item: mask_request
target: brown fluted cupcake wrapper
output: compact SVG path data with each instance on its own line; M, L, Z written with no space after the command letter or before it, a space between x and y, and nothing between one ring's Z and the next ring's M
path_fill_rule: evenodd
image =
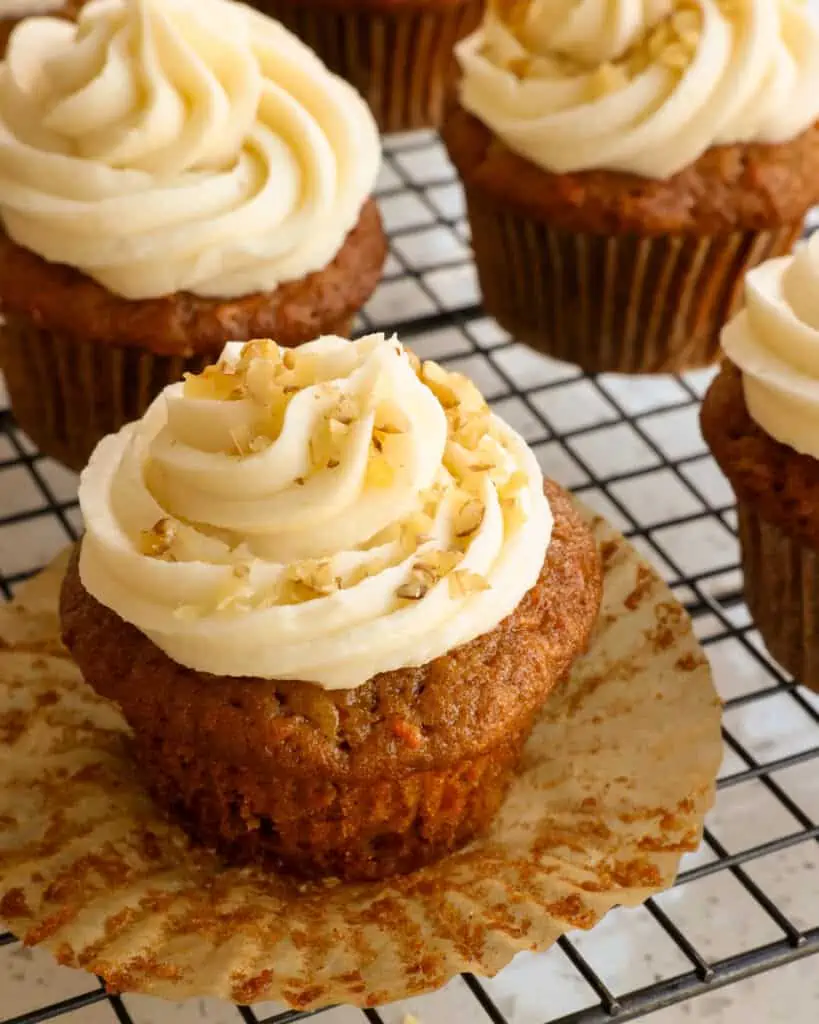
M192 355L160 355L141 348L92 342L40 328L25 317L9 314L0 323L0 360L16 421L41 451L77 471L83 468L95 446L104 436L141 417L154 398L167 386L181 380L185 372L195 373L218 358L221 349ZM352 322L346 319L337 332L347 335Z
M658 236L580 234L558 230L523 216L493 208L482 195L467 187L467 204L477 268L486 311L516 337L550 356L575 364L588 372L652 373L681 371L709 365L718 358L720 329L738 305L744 273L761 262L789 251L801 232L801 222L788 224L771 231L741 231L711 236L676 235Z
M175 737L162 735L162 722L154 736L137 735L134 751L143 776L155 799L201 843L222 853L231 864L262 864L307 878L329 876L350 880L374 880L417 869L461 847L468 840L487 831L510 786L532 724L485 752L448 764L395 777L353 782L340 786L325 779L285 776L256 789L217 761L203 762L181 749Z
M483 0L467 0L454 4L430 4L410 10L405 4L388 5L385 11L357 9L354 2L341 6L316 0L260 0L254 6L281 22L308 44L332 70L351 83L366 99L382 132L404 131L438 126L442 119L447 89L455 74L454 45L478 25L483 8Z
M0 707L6 726L0 737L9 755L0 759L0 918L27 944L41 944L65 964L101 975L111 990L146 993L175 1000L208 995L244 1004L276 999L305 1010L340 1002L372 1007L438 987L463 970L491 976L522 950L545 950L570 929L593 927L613 906L635 906L672 883L682 855L698 846L721 758L720 705L688 618L663 582L624 539L597 519L590 523L603 555L605 579L601 615L588 652L550 696L532 732L511 789L487 836L411 875L369 884L298 882L263 867L228 867L204 848L189 845L182 831L159 811L145 793L143 772L129 757L130 731L115 706L87 687L59 641L57 602L66 559L21 589L14 606L0 609Z
M798 539L790 536L778 526L760 517L751 503L739 500L738 513L746 603L771 655L799 682L819 692L819 553Z

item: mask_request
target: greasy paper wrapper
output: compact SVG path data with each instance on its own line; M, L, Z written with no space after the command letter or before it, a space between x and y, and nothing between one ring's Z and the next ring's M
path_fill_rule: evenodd
M26 317L10 314L0 321L0 360L16 421L43 454L49 455L76 471L83 470L99 440L142 416L155 397L167 386L178 383L186 372L197 373L218 359L222 348L189 356L157 354L142 348L87 341L69 334L42 329ZM353 320L347 318L336 328L326 332L348 336Z
M521 770L488 836L416 874L371 884L301 883L254 868L227 868L206 850L197 849L154 808L128 755L126 727L118 711L87 688L60 645L56 607L65 558L27 586L15 604L0 612L0 916L23 941L48 947L62 963L98 973L113 990L137 991L175 999L205 994L244 1003L279 999L303 1010L332 1003L381 1004L440 986L460 971L492 976L522 950L544 950L571 928L590 928L614 905L635 906L672 883L682 854L698 846L721 758L720 709L705 659L693 636L689 619L665 585L622 538L597 519L593 522L606 569L601 617L589 652L549 700L524 752Z
M380 6L348 0L257 0L253 6L284 24L313 49L328 67L353 85L366 100L382 132L393 132L436 127L441 123L448 86L455 77L456 67L453 50L457 42L478 26L485 0L442 0L402 0L398 3L384 0Z
M771 231L740 231L711 236L679 235L656 236L583 234L558 230L533 219L496 208L480 191L465 186L473 248L485 310L518 339L552 357L578 365L587 372L652 373L679 372L712 364L719 357L719 333L740 302L744 275L760 262L789 252L800 235L803 222L791 223Z
M796 538L790 536L777 525L761 518L751 504L740 499L738 506L738 521L746 603L771 655L799 682L819 693L819 553Z

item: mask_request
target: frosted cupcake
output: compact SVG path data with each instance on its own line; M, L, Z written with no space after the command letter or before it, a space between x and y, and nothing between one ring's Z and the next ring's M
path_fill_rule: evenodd
M0 75L0 301L6 317L0 351L15 414L43 451L79 469L101 437L142 413L163 386L216 359L226 339L274 335L283 345L297 345L324 331L346 333L352 316L375 287L385 255L385 238L370 194L381 159L376 125L362 99L281 26L243 5L224 0L95 0L83 8L76 25L56 18L29 18L15 30Z
M453 52L454 45L478 25L484 6L484 0L255 0L254 6L279 20L306 42L332 69L356 87L367 100L382 131L389 132L435 127L441 123L447 92L457 72Z
M445 141L464 184L480 282L487 310L512 332L535 347L591 371L639 372L677 370L710 363L718 352L719 330L734 308L744 272L766 258L786 253L800 233L805 212L819 197L819 31L813 12L796 0L751 0L723 5L713 0L505 0L494 0L481 28L457 48L462 73L458 99L444 126Z
M119 704L131 726L141 771L156 797L199 839L235 861L260 861L303 875L373 878L413 869L458 847L488 826L501 803L539 709L587 643L601 596L601 568L593 537L560 487L543 481L535 456L518 435L491 413L473 384L429 362L420 367L397 341L375 335L352 342L328 336L289 352L268 341L229 346L220 364L165 390L142 419L101 442L83 475L79 495L87 532L65 582L61 605L64 639L90 686Z
M746 279L746 307L725 329L721 340L727 360L705 397L702 412L703 434L737 495L746 602L770 651L796 679L819 691L819 406L819 237L809 243L799 247L793 257L773 260L753 270Z

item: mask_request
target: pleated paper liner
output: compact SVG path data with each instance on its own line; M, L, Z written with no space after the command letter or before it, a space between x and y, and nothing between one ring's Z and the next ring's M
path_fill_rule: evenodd
M738 506L738 520L744 576L744 592L747 605L771 655L799 682L819 693L819 553L808 545L790 536L777 525L761 518L751 504L740 499Z
M278 999L303 1010L333 1003L380 1004L436 988L462 970L492 976L522 950L544 950L571 928L590 928L614 905L633 906L672 884L682 855L698 846L721 758L720 709L707 664L686 614L665 585L626 541L598 519L592 523L606 563L601 617L589 653L550 698L524 752L522 768L489 835L448 858L409 876L371 884L298 883L254 868L228 869L206 850L197 849L155 810L129 757L127 730L117 710L88 689L58 642L57 600L65 559L34 580L0 616L0 918L22 939L51 950L60 962L100 974L113 990L145 992L175 1000L205 994L245 1003Z
M776 230L737 232L711 236L678 235L656 236L582 234L556 230L532 219L489 206L483 196L467 186L467 204L477 268L486 311L517 338L552 357L578 365L587 372L654 373L676 372L711 365L719 356L719 332L740 301L743 275L758 263L789 251L801 232L801 222L788 224Z
M453 51L455 44L478 25L483 8L483 0L438 0L406 0L396 3L385 0L380 6L348 0L260 0L253 5L282 23L307 43L332 70L352 84L367 101L382 133L436 127L441 123L448 86L454 78L456 69Z
M221 348L191 356L156 354L142 348L94 342L40 328L27 318L9 314L0 324L0 360L16 421L41 451L77 471L84 468L95 446L104 436L141 417L151 402L163 388L181 380L184 372L196 373L219 358ZM345 320L336 332L346 337L351 327L351 320Z

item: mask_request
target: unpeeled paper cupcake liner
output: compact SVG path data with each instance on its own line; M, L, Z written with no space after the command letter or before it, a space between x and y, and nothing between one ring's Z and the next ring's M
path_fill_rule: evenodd
M624 539L598 519L591 523L603 555L605 578L601 615L588 653L550 697L524 751L521 769L489 834L452 856L410 875L370 884L300 883L253 867L227 868L212 853L196 847L155 808L129 755L129 732L118 710L89 690L59 642L57 602L65 558L27 586L15 603L0 612L0 918L27 943L43 945L64 964L100 974L112 990L141 992L173 999L210 995L245 1003L278 999L302 1010L339 1002L374 1006L437 988L463 970L492 976L522 950L545 950L571 928L590 928L615 905L634 906L672 884L682 856L701 841L704 815L712 804L721 755L720 710L707 664L685 612L656 574Z
M583 234L558 230L526 216L503 210L487 202L485 195L466 184L466 194L472 241L485 310L514 336L550 356L578 365L587 372L651 373L674 372L711 365L719 356L719 332L739 302L744 274L764 260L787 253L801 233L802 223L791 223L771 231L740 231L709 236L685 235L652 236Z
M437 127L441 122L448 88L456 69L453 51L457 42L478 26L485 0L463 0L459 3L427 1L394 4L386 0L381 11L371 5L317 0L260 0L253 5L282 23L313 49L329 68L352 84L367 101L382 133Z
M775 524L761 517L751 503L740 499L738 505L738 522L746 603L771 655L799 682L819 693L819 553Z
M142 416L155 397L167 386L180 382L184 372L196 373L219 358L221 349L186 356L156 354L144 348L91 341L42 328L26 317L10 313L0 319L0 360L16 421L43 454L51 456L77 472L84 467L99 440ZM338 331L345 337L352 323L346 319Z

